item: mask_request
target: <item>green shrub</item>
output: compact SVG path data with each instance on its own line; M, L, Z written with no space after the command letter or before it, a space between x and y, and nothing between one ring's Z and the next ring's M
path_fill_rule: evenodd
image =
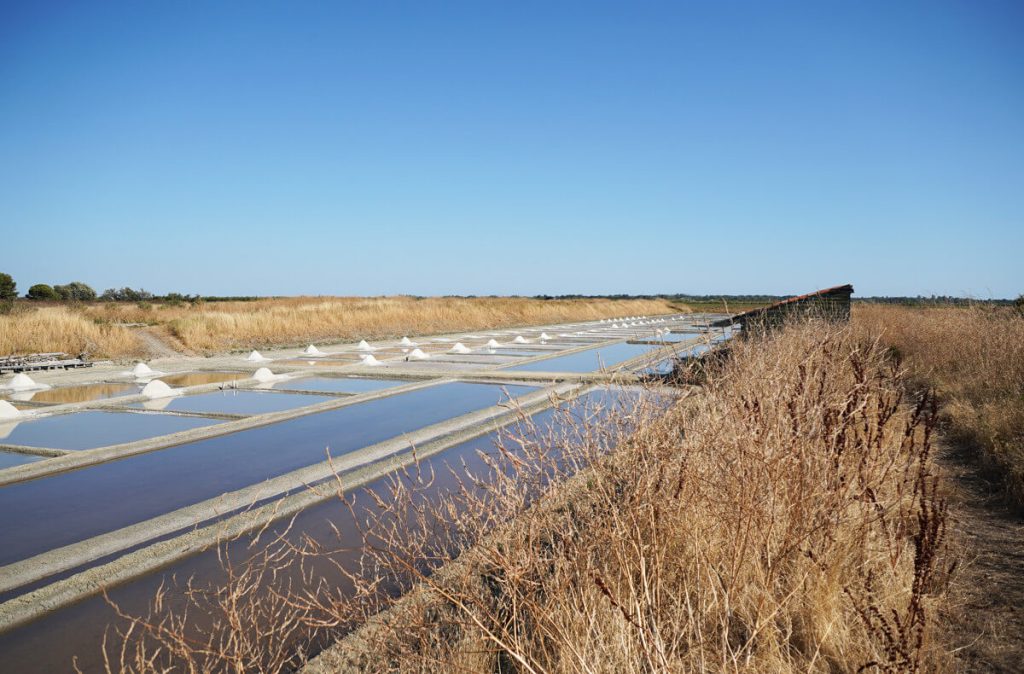
M26 294L26 297L31 300L59 300L60 297L53 287L47 284L36 284L31 286Z
M52 288L57 293L61 300L68 301L91 301L95 300L97 296L95 291L88 285L77 280L65 285L57 285Z
M12 277L12 276L6 273L0 273L0 301L12 301L17 298L17 290L16 283Z

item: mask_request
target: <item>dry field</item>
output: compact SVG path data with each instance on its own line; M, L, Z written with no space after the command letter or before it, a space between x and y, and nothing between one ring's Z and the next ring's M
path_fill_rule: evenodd
M946 513L933 466L932 437L936 413L931 397L907 401L903 375L880 344L858 337L854 330L813 324L788 328L765 343L736 344L731 359L704 371L705 386L668 406L650 410L644 402L603 419L580 414L570 434L555 439L523 433L488 455L489 467L467 474L454 465L442 498L425 495L440 475L418 467L395 477L386 493L341 494L361 532L362 545L346 548L349 573L343 584L323 583L314 560L333 559L331 542L281 539L230 572L230 581L203 593L193 587L183 608L162 593L151 615L133 622L129 639L110 635L111 671L154 672L173 662L180 671L287 671L301 660L302 644L343 633L369 619L334 659L372 672L862 672L949 671L952 667L936 626L951 565L944 543ZM417 589L393 603L395 588ZM209 629L188 634L197 617ZM287 567L304 569L298 585Z
M134 332L122 324L143 324L156 327L168 343L179 350L205 354L274 346L302 345L313 342L392 338L404 335L428 334L617 317L627 315L655 315L687 310L659 300L545 300L525 298L419 298L399 296L372 298L317 298L307 297L257 300L252 302L227 302L169 305L154 303L94 303L75 307L61 306L38 307L23 302L13 314L0 317L0 355L23 353L60 351L75 353L87 352L92 357L126 358L145 355L145 347Z
M942 418L950 437L972 447L999 477L1011 497L1024 506L1024 314L1010 308L994 308L982 305L956 308L917 308L861 304L854 307L854 324L867 333L877 336L901 358L913 377L915 387L934 387L942 404Z
M48 307L20 309L9 315L0 315L0 355L57 352L63 352L76 355L84 352L92 358L142 356L143 345L131 330L91 319L84 311L57 306Z

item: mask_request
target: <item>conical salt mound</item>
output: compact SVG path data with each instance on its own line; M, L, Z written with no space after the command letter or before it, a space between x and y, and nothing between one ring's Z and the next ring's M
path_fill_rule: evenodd
M131 371L132 375L138 378L149 376L153 376L154 372L147 364L139 362L135 365Z
M3 400L0 400L0 419L13 419L20 416L20 411L7 401Z
M410 359L417 360L424 360L429 358L429 355L418 348L411 350L408 356Z
M519 344L525 344L529 342L521 335L518 335L513 341L514 343Z
M158 399L176 396L181 394L180 389L173 389L163 381L159 380L153 380L144 387L141 394L149 399Z
M471 353L472 350L460 342L458 342L449 350L453 353L460 354L466 354Z
M308 356L321 356L326 355L314 345L311 344L305 349L303 353Z
M365 340L361 340L358 345L358 350L363 351L373 351L377 349L368 344Z
M416 344L416 343L412 341L407 337L403 337L401 341L400 342L401 346L409 347L417 345Z
M493 349L498 347L499 349L500 345L496 340L492 338L487 342L486 346Z
M548 340L552 339L546 332L542 332L541 336L540 334L540 339L543 340Z
M613 329L618 329L619 327L620 326L616 323L611 325Z
M271 360L261 355L258 351L254 350L247 356L246 360L254 362L264 361Z
M8 384L4 387L14 391L41 390L50 388L49 385L41 384L36 382L26 374L20 373L14 375Z
M262 367L257 369L253 375L253 378L259 382L269 382L284 378L284 375L276 375L268 368Z
M368 366L377 366L381 364L373 355L367 354L362 357L361 364Z

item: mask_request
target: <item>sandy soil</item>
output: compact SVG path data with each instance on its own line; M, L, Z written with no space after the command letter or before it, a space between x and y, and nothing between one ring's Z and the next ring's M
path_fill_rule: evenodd
M977 673L1018 673L1024 671L1024 516L1006 501L998 485L977 463L974 453L963 447L950 447L942 460L952 475L956 491L950 497L951 530L954 545L961 548L962 558L952 588L954 607L943 619L949 632L949 642L955 649L957 671Z

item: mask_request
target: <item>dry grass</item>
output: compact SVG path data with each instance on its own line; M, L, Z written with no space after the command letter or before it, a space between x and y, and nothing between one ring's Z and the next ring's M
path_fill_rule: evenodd
M229 581L209 591L189 594L188 610L167 611L162 594L153 614L131 621L130 634L109 643L112 671L154 672L173 664L177 671L282 671L299 661L305 645L343 632L367 620L409 587L418 587L340 647L333 662L354 664L364 672L915 672L947 669L944 651L934 640L934 616L945 586L944 508L932 470L931 445L934 411L928 397L909 407L903 402L904 382L882 348L844 331L813 325L788 329L764 344L736 344L730 361L705 373L705 387L665 408L648 396L618 413L575 410L558 425L558 434L527 428L485 455L442 476L435 465L421 464L381 488L357 495L339 493L352 515L337 524L341 540L358 531L357 544L280 536L239 567L229 566ZM199 616L204 629L190 636L188 620Z
M287 298L252 301L167 305L158 304L98 303L76 307L26 307L11 316L0 316L0 354L54 351L78 352L87 349L96 356L125 357L137 355L142 348L130 331L117 324L144 324L164 327L185 349L207 354L233 350L337 340L377 339L419 334L475 330L616 317L627 315L654 315L686 310L661 300L545 300L525 298L417 298L402 296L370 298Z
M856 305L853 315L855 324L868 333L879 335L908 366L918 386L935 387L942 404L942 416L953 435L979 450L980 457L1000 475L1009 493L1018 504L1024 505L1024 315L1012 309L983 306L938 308L913 308L883 305Z
M137 337L128 329L114 325L98 323L76 309L50 306L0 316L0 355L48 352L63 352L76 355L82 353L95 357L125 357L142 354L143 348Z

